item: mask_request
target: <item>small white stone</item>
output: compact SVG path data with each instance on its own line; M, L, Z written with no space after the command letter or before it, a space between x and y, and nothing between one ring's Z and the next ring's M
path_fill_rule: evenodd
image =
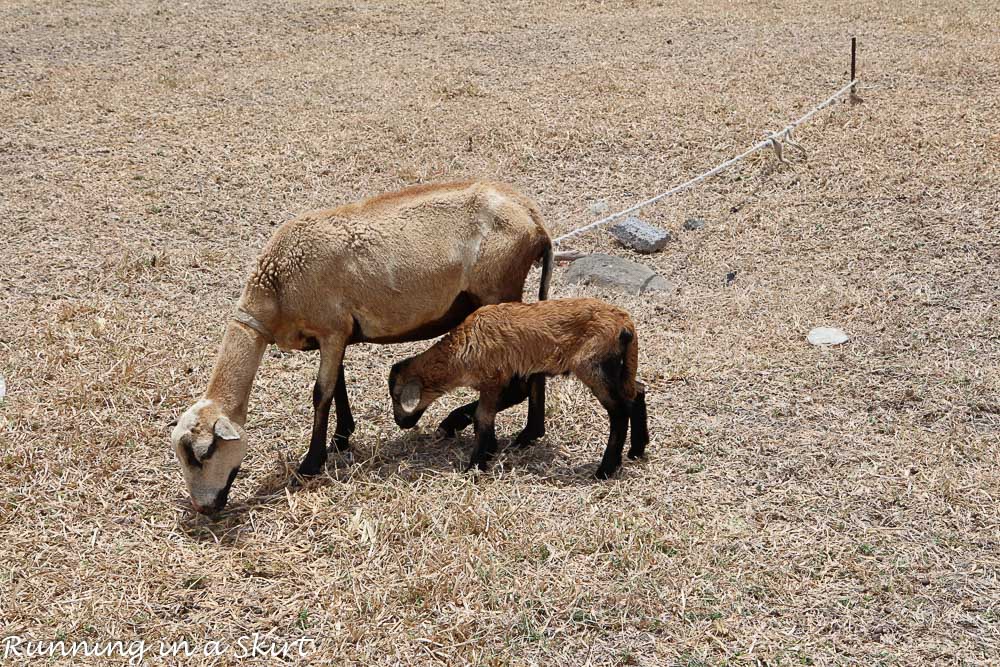
M590 203L589 208L590 212L594 215L603 215L609 210L609 206L607 202L603 200L598 200Z
M816 327L810 331L807 337L807 341L813 345L820 346L827 346L838 345L847 342L849 339L845 332L838 328L830 327Z
M0 373L0 404L3 403L6 392L6 384L4 376Z

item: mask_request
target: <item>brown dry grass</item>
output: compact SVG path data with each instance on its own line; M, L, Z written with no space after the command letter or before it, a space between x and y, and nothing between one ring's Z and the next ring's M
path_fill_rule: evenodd
M1000 656L1000 416L998 191L1000 53L995 2L804 1L783 12L775 2L522 3L477 10L455 2L7 2L0 8L0 367L9 389L0 411L0 631L37 639L221 639L257 633L317 639L309 659L378 664L986 664ZM254 254L279 222L306 209L443 177L485 176L510 182L537 197L555 232L589 220L590 200L625 206L722 160L821 99L846 80L847 41L859 34L863 105L830 109L800 131L809 162L776 169L768 154L647 212L646 218L679 232L679 240L648 262L679 287L664 301L616 297L635 314L643 347L640 372L650 386L651 459L605 484L588 479L603 446L605 418L578 383L552 382L548 436L530 453L501 456L495 475L474 481L457 471L470 448L395 429L384 385L389 362L417 347L356 347L347 355L350 392L358 421L355 462L333 461L327 477L295 490L286 484L306 445L315 355L270 353L250 403L251 451L228 512L215 523L189 514L165 426L202 391L222 329ZM842 325L854 339L836 350L816 350L803 341L809 327ZM573 247L612 250L599 232ZM703 232L679 231L688 215L710 222ZM555 296L581 293L555 278ZM501 424L511 434L523 412Z

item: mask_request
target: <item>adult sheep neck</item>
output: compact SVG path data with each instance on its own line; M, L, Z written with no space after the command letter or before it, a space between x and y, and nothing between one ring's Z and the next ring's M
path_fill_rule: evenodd
M195 507L205 512L221 509L246 450L245 424L248 398L259 363L270 338L284 350L320 349L320 366L313 394L314 418L309 450L298 471L304 475L318 474L327 459L327 424L332 403L337 407L333 446L345 450L354 427L344 380L343 358L346 346L360 342L391 343L427 339L445 333L481 305L520 300L531 265L541 260L543 270L539 299L546 299L552 260L551 241L534 202L509 187L495 183L463 182L412 188L341 207L307 213L282 225L265 246L239 300L238 310L247 316L229 322L205 395L180 418L171 437ZM532 396L529 411L538 410L543 393L540 385Z

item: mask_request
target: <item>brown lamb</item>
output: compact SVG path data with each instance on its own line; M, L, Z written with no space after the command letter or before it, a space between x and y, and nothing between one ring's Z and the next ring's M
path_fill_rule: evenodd
M608 411L610 426L608 444L595 476L603 480L613 475L620 466L626 434L631 421L630 459L644 456L648 435L644 385L636 381L638 345L634 324L626 311L594 298L574 298L531 303L506 303L482 307L426 351L393 365L388 382L396 421L401 428L413 428L432 401L458 387L472 387L480 392L478 404L471 410L454 412L442 426L448 434L474 421L477 441L469 466L484 470L496 450L495 413L508 407L517 395L516 387L529 387L533 377L572 374L582 381ZM514 446L521 446L544 433L544 409L528 416L527 437L519 437Z

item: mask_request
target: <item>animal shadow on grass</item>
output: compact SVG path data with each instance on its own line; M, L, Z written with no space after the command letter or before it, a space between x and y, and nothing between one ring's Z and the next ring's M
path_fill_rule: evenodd
M303 479L296 474L297 458L281 456L273 461L273 467L250 495L241 497L237 488L224 510L212 516L199 515L192 510L186 494L178 496L175 504L186 512L179 525L182 531L192 540L233 545L239 541L240 534L246 531L251 510L285 502L286 495L356 480L373 481L377 480L410 483L422 477L458 472L474 476L478 483L503 482L502 478L512 472L531 474L536 482L560 487L583 486L605 483L594 478L594 471L602 451L601 444L595 441L593 457L581 460L568 460L544 437L527 447L512 447L514 433L500 439L500 448L488 472L465 472L475 444L475 439L470 429L452 438L439 438L431 431L402 432L388 439L374 442L368 449L360 440L349 453L330 452L323 474ZM627 474L631 462L626 462L618 472L618 477Z
M399 479L410 481L423 476L450 473L466 474L483 483L494 481L513 470L523 471L528 467L535 471L546 468L546 475L555 464L556 454L543 439L527 447L519 448L512 446L515 433L499 438L499 450L492 460L488 472L469 471L468 467L476 442L471 427L453 437L441 438L431 432L409 433L381 442L360 472L364 477L384 480Z
M468 428L454 437L440 438L430 430L401 433L377 442L368 450L355 452L354 465L333 470L333 460L328 462L326 474L303 482L300 488L314 488L318 485L326 485L336 480L395 481L411 482L422 477L456 473L472 476L480 483L502 482L502 478L513 472L534 475L539 482L559 486L578 486L601 483L593 476L602 452L602 443L594 442L594 458L569 462L556 445L543 438L525 447L513 446L516 430L499 438L499 449L486 472L468 471L468 464L476 444L472 429ZM290 486L298 480L293 475Z
M232 494L225 508L216 514L202 515L195 512L191 506L189 498L185 495L178 496L175 505L185 512L179 523L182 532L194 541L235 545L245 529L252 510L269 506L276 506L284 502L288 492L297 492L304 484L295 473L297 461L283 456L273 459L273 466L248 496L241 495L240 491L246 494L245 479L241 474L237 476ZM349 457L331 452L326 473L304 483L314 487L330 484L337 480L329 476L337 474L349 465Z
M187 496L182 494L177 497L174 505L185 513L180 521L181 532L196 541L235 545L239 540L240 535L252 529L247 526L252 510L269 506L278 506L285 502L287 496L358 479L401 479L409 481L425 473L441 473L454 470L457 460L445 441L438 441L430 434L412 433L399 436L369 449L357 441L349 452L329 451L327 463L322 473L313 477L303 478L297 474L300 452L294 448L274 459L271 470L261 480L249 496L240 496L240 487L245 485L245 478L237 475L232 496L223 511L210 515L201 515L194 511Z
M354 479L411 482L421 477L455 473L473 476L480 483L499 482L510 473L532 474L538 482L559 486L579 486L601 483L593 476L601 455L603 442L594 441L594 457L580 460L569 460L559 451L559 447L544 437L525 447L513 446L516 430L499 438L499 449L486 472L468 471L468 464L476 444L472 429L468 428L454 437L440 438L431 430L401 433L376 443L366 453L356 452L353 466L333 472L331 461L325 475L304 482L303 487L315 488L314 484L329 484L334 479Z

